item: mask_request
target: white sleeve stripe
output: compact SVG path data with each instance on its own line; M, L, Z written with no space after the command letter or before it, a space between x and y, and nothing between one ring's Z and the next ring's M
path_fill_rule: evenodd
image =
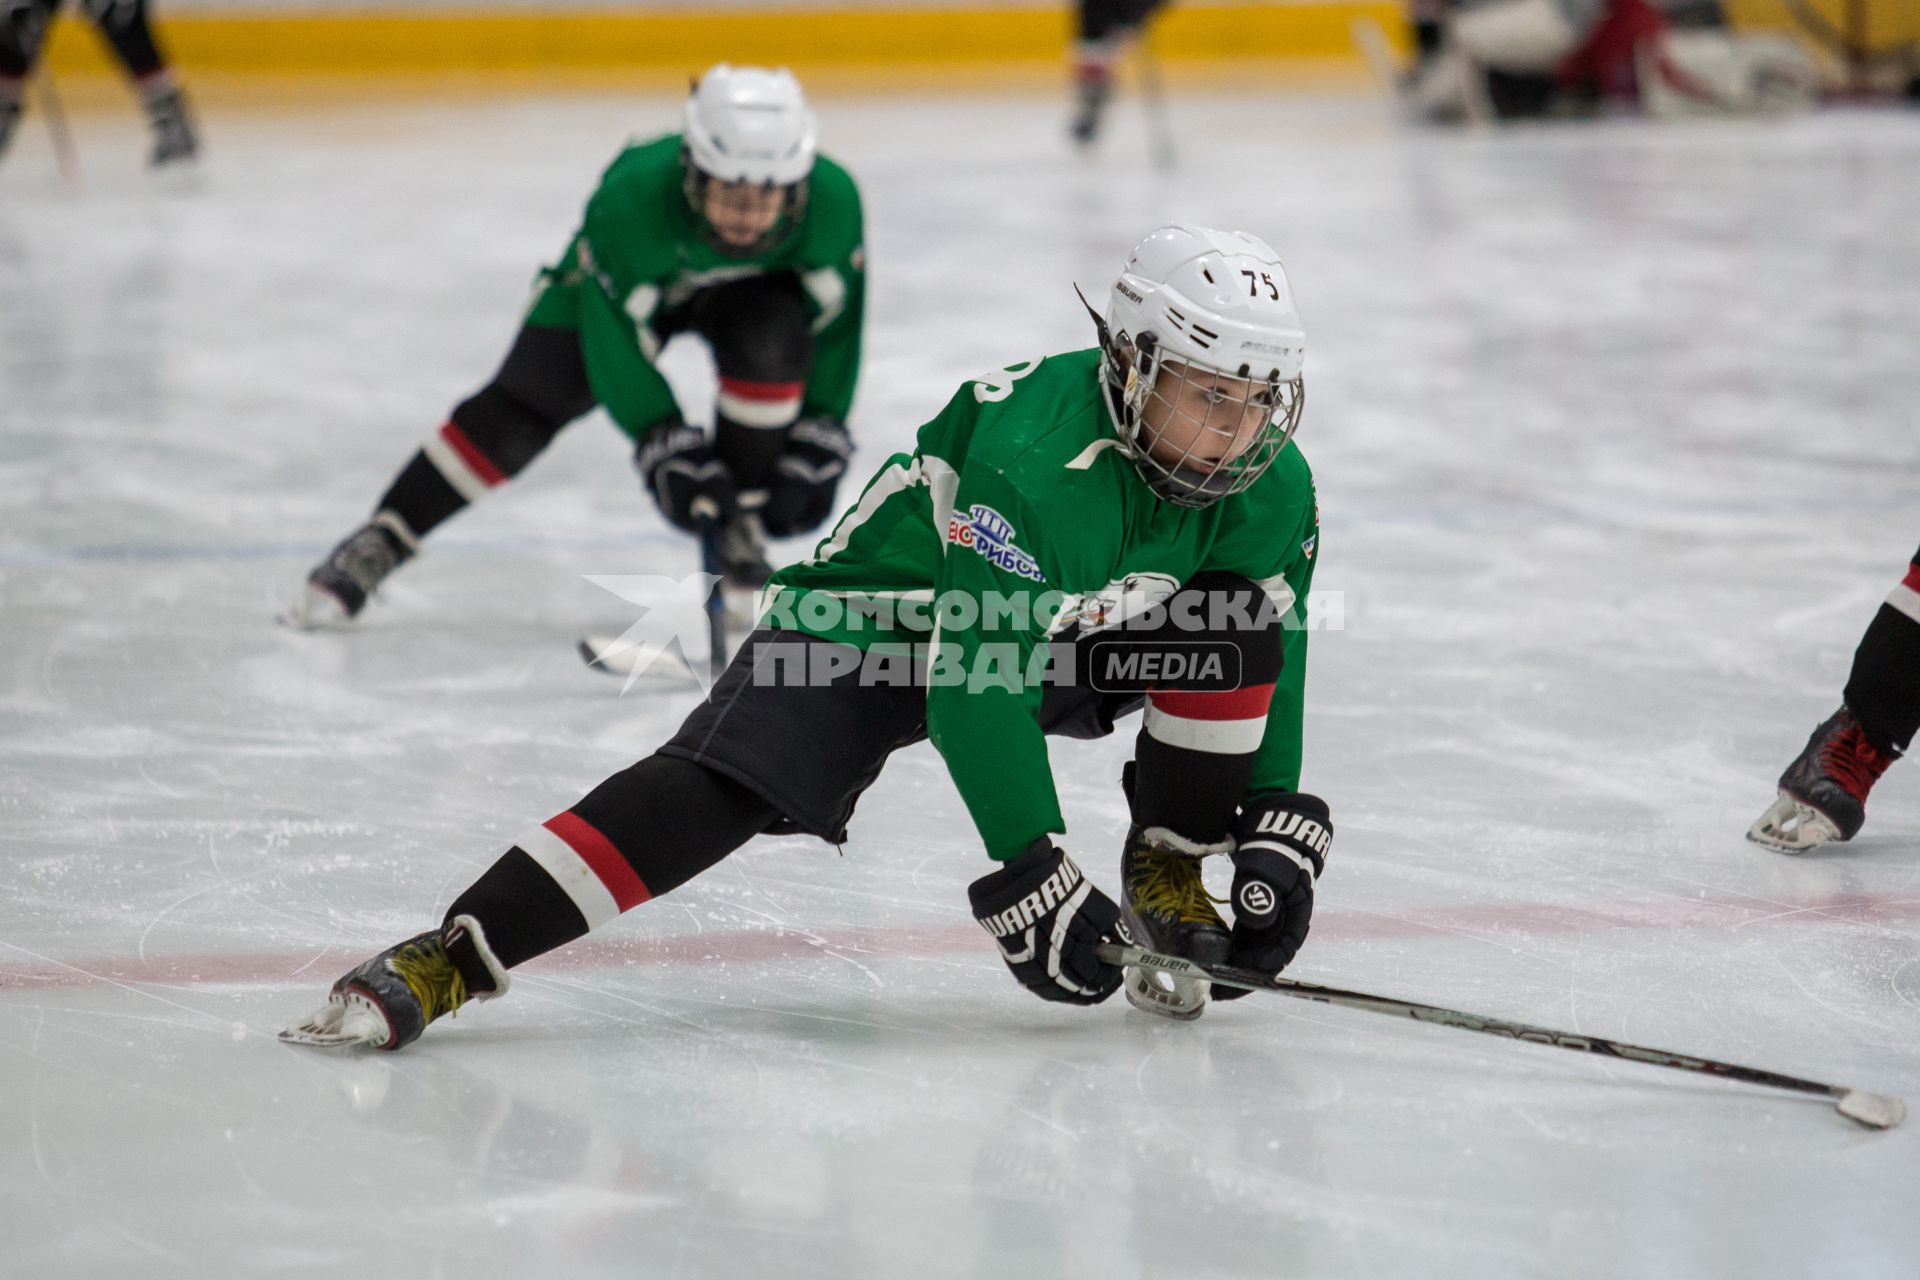
M803 563L816 564L829 560L846 549L860 528L879 511L888 499L924 481L920 460L915 460L909 463L891 462L874 476L854 506L846 512L835 526L831 537L821 543L815 554Z
M1283 573L1269 578L1256 580L1255 584L1265 593L1278 612L1284 615L1297 602L1294 590L1286 580Z
M1257 751L1263 741L1267 722L1266 715L1237 720L1204 720L1183 718L1160 709L1149 699L1145 712L1145 731L1155 740L1174 747L1217 754L1241 755Z
M834 267L821 267L803 274L800 280L821 311L811 324L811 331L818 334L837 319L844 309L848 291L846 282Z
M1265 849L1277 852L1294 862L1308 877L1310 883L1317 881L1317 872L1310 858L1306 857L1293 848L1280 842L1265 840L1255 840L1240 843L1237 850Z
M1920 592L1902 583L1894 588L1887 598L1886 604L1920 624Z
M616 900L594 870L566 841L543 825L523 833L514 843L531 856L571 900L585 920L589 930L596 929L621 914Z

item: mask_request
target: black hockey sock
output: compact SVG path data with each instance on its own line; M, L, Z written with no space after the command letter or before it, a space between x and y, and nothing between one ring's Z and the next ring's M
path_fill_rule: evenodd
M814 349L805 290L793 275L781 273L731 282L705 290L691 304L690 327L705 338L712 350L719 379L715 420L714 447L742 491L762 490L771 482L774 466L785 447L787 431L801 414L806 379L813 363Z
M1145 828L1159 827L1198 845L1224 842L1236 815L1237 804L1252 782L1255 757L1263 739L1273 691L1283 662L1280 619L1259 587L1236 574L1200 574L1166 606L1166 621L1149 632L1124 628L1114 634L1119 654L1162 653L1168 660L1185 659L1185 675L1150 683L1145 719L1125 781L1134 823ZM1223 660L1217 668L1204 664L1209 654ZM1097 652L1089 656L1097 668L1104 658Z
M655 755L613 775L571 808L524 836L448 908L447 919L466 914L478 920L496 957L508 968L570 942L634 906L670 891L720 860L768 826L778 815L771 805L747 789L693 762Z
M738 489L744 493L766 490L772 481L776 464L785 450L789 431L798 414L800 403L800 384L786 384L792 387L790 402L762 401L789 416L769 425L750 425L739 422L724 411L716 413L714 441L716 453L726 465ZM727 380L722 379L722 399L727 398Z
M390 513L401 521L417 540L468 505L468 499L449 481L441 467L422 449L411 458L376 505L376 513Z
M98 19L101 31L129 74L139 81L143 96L151 98L156 92L173 90L172 78L166 74L166 63L148 22L144 0L134 4L117 4L107 11L111 16Z
M23 89L25 79L32 71L44 49L46 32L60 5L60 0L28 0L20 4L0 4L0 79L16 81L15 89Z
M401 472L376 508L397 516L418 538L525 469L567 424L595 407L577 331L549 326L522 327L499 370L488 384L459 404Z
M1872 745L1891 755L1904 755L1920 725L1920 552L1916 556L1904 580L1896 586L1867 629L1857 649L1843 698Z

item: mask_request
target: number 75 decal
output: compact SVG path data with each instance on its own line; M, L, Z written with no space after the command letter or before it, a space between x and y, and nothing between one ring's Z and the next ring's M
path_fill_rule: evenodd
M1261 287L1265 287L1271 300L1278 300L1280 296L1277 286L1270 274L1263 272L1258 273L1248 270L1238 272L1249 280L1249 296L1257 298Z

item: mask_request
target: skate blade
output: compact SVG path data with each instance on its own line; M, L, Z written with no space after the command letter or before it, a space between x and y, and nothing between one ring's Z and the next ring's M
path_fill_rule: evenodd
M277 1037L281 1042L324 1048L348 1047L362 1045L373 1048L386 1048L392 1035L388 1021L381 1012L358 995L343 999L333 999L303 1023L283 1029Z
M1827 816L1782 792L1774 802L1749 829L1746 837L1755 843L1778 851L1797 854L1842 839L1838 829Z
M682 655L672 650L656 649L608 635L590 634L576 642L576 651L588 668L607 674L630 679L638 678L700 683L703 678Z
M308 586L302 593L276 620L281 625L293 630L304 631L328 631L349 629L355 621L338 599L330 593Z
M1187 978L1126 966L1123 970L1123 988L1128 1002L1137 1009L1173 1020L1192 1021L1203 1015L1208 1002L1211 984L1203 979Z

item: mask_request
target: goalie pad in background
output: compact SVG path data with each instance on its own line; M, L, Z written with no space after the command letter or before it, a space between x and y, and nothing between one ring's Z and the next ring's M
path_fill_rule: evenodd
M1780 35L1715 31L1668 31L1636 48L1635 57L1641 107L1650 117L1665 119L1786 114L1810 108L1821 88L1821 75L1812 58L1796 40Z

